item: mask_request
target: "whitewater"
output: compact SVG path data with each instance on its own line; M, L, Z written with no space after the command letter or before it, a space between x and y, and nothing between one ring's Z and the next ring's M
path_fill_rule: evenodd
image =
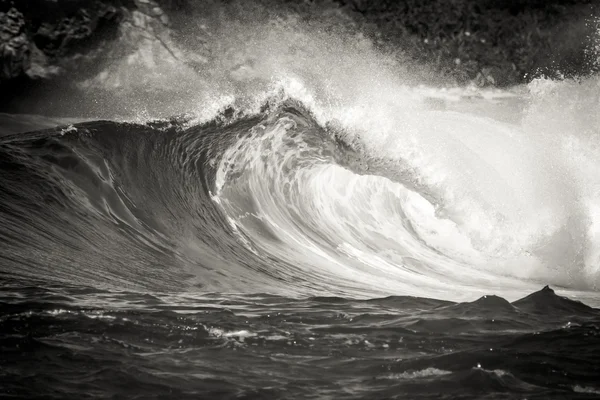
M419 83L417 75L363 37L347 39L333 33L279 25L270 28L244 27L221 38L237 53L248 52L253 60L234 69L209 71L202 83L193 82L155 116L144 102L131 100L132 116L58 120L38 116L4 115L0 149L0 314L3 375L7 394L17 397L81 398L85 394L97 398L121 395L144 398L282 398L354 398L438 395L499 398L520 393L537 398L598 395L599 332L600 233L600 79L596 76L557 80L540 77L523 86L504 90ZM159 91L145 101L166 104ZM179 73L162 78L180 85ZM237 35L252 37L242 46Z

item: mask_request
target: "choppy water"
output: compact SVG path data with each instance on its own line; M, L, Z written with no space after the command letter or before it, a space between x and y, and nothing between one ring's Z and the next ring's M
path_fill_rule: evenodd
M39 117L4 115L0 145L0 392L18 398L588 398L600 395L600 316L598 290L600 279L600 82L595 76L577 81L534 80L529 86L506 91L431 88L407 84L375 60L373 53L331 49L320 58L274 61L264 53L250 79L227 86L216 85L176 118L80 122L73 125ZM334 58L341 65L334 73L326 68ZM17 134L35 127L49 129Z
M466 304L421 298L396 296L361 301L338 297L314 297L295 299L265 294L232 295L212 294L172 294L106 291L78 286L50 285L27 285L11 280L3 280L0 301L2 331L0 335L2 394L13 398L271 398L596 398L600 393L598 382L600 343L600 311L560 297L547 288L511 304L499 297L487 296Z

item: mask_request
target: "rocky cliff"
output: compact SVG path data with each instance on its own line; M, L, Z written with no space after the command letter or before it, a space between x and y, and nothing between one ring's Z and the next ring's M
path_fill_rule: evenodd
M381 48L401 53L402 57L430 67L450 82L505 86L520 83L537 73L575 75L598 70L598 55L593 50L599 26L595 17L600 9L600 4L589 0L504 0L500 1L436 0L425 2L414 0L390 1L358 0L285 1L257 0L251 1L169 0L0 0L0 111L100 115L106 112L128 114L139 113L151 97L154 105L165 112L175 113L179 106L193 98L189 93L204 90L203 81L216 79L208 72L231 68L235 76L251 76L252 63L239 45L233 52L221 43L227 42L227 34L216 40L215 32L224 32L223 25L235 22L260 25L271 19L293 15L302 20L315 19L344 27L349 32L363 31ZM242 27L238 32L238 41L244 39Z
M37 0L22 2L0 0L0 89L3 94L0 106L7 111L38 110L52 113L65 108L60 96L72 98L79 92L95 91L93 98L87 97L81 102L70 105L78 112L94 110L93 103L103 102L103 107L124 107L104 100L122 90L142 96L147 82L152 81L153 90L160 89L160 81L166 69L171 74L174 67L185 79L194 76L194 70L208 60L203 52L184 53L172 38L171 21L165 9L175 13L181 6L174 1L164 1L160 4L152 0ZM173 78L164 83L164 90L173 90Z

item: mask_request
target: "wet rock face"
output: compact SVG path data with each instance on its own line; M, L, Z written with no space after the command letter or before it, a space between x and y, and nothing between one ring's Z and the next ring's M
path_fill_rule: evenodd
M0 81L16 78L23 75L29 69L31 60L31 52L28 39L25 30L25 22L23 14L13 7L6 12L0 12Z
M59 21L43 22L33 34L32 40L38 48L45 54L51 56L60 56L79 51L85 52L87 43L92 41L94 35L107 33L105 31L117 26L122 15L115 7L107 5L99 10L90 11L86 9L79 10L74 15L63 18Z
M102 96L109 106L112 102L107 96L138 94L143 98L148 79L158 88L165 76L180 75L177 79L166 80L164 84L165 90L173 90L173 81L183 84L187 80L194 80L196 72L207 62L207 57L199 52L183 51L181 46L172 37L170 14L164 11L171 11L186 15L181 9L187 2L179 0L0 0L0 91L4 94L0 99L0 109L11 112L22 110L29 112L58 112L66 107L67 99L86 97L86 101L96 102L93 96Z
M170 19L155 0L31 0L21 2L4 0L0 0L0 85L14 79L38 79L53 78L75 73L78 81L98 74L110 59L135 50L139 37L145 38L151 41L162 42L168 47Z
M55 77L73 69L72 59L97 51L104 43L113 39L124 14L124 8L110 2L66 0L33 0L25 2L6 1L0 0L0 85L9 83L13 80L39 79Z

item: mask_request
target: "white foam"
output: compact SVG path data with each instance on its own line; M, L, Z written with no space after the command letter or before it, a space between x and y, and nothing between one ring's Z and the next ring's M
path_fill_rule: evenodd
M235 227L257 241L261 251L299 265L300 273L318 278L322 288L344 292L359 288L364 293L397 293L457 299L493 292L514 299L546 282L577 290L597 290L600 280L600 161L600 80L595 76L581 82L538 79L529 85L507 91L473 88L436 88L418 84L397 62L378 52L368 40L347 41L332 34L308 31L298 24L243 28L222 40L254 60L242 75L236 75L236 95L222 94L205 115L212 115L228 102L243 108L245 113L256 113L266 99L293 97L309 109L320 125L338 127L345 141L359 149L371 164L384 165L390 170L409 171L405 185L377 176L360 176L336 165L316 164L312 166L294 164L304 145L298 140L296 151L289 151L286 134L295 128L296 121L283 120L258 128L227 151L220 163L214 198L234 220ZM256 211L240 214L243 206L231 197L236 188L226 186L229 177L240 173ZM258 219L289 247L261 239L255 230ZM431 97L455 104L451 109L430 106ZM236 34L254 38L249 48L241 49Z
M586 386L576 385L573 387L573 391L577 393L583 393L596 394L600 394L600 389Z
M409 371L397 374L391 374L383 377L384 379L403 380L410 380L426 378L451 374L453 372L430 367L422 370L413 371Z

